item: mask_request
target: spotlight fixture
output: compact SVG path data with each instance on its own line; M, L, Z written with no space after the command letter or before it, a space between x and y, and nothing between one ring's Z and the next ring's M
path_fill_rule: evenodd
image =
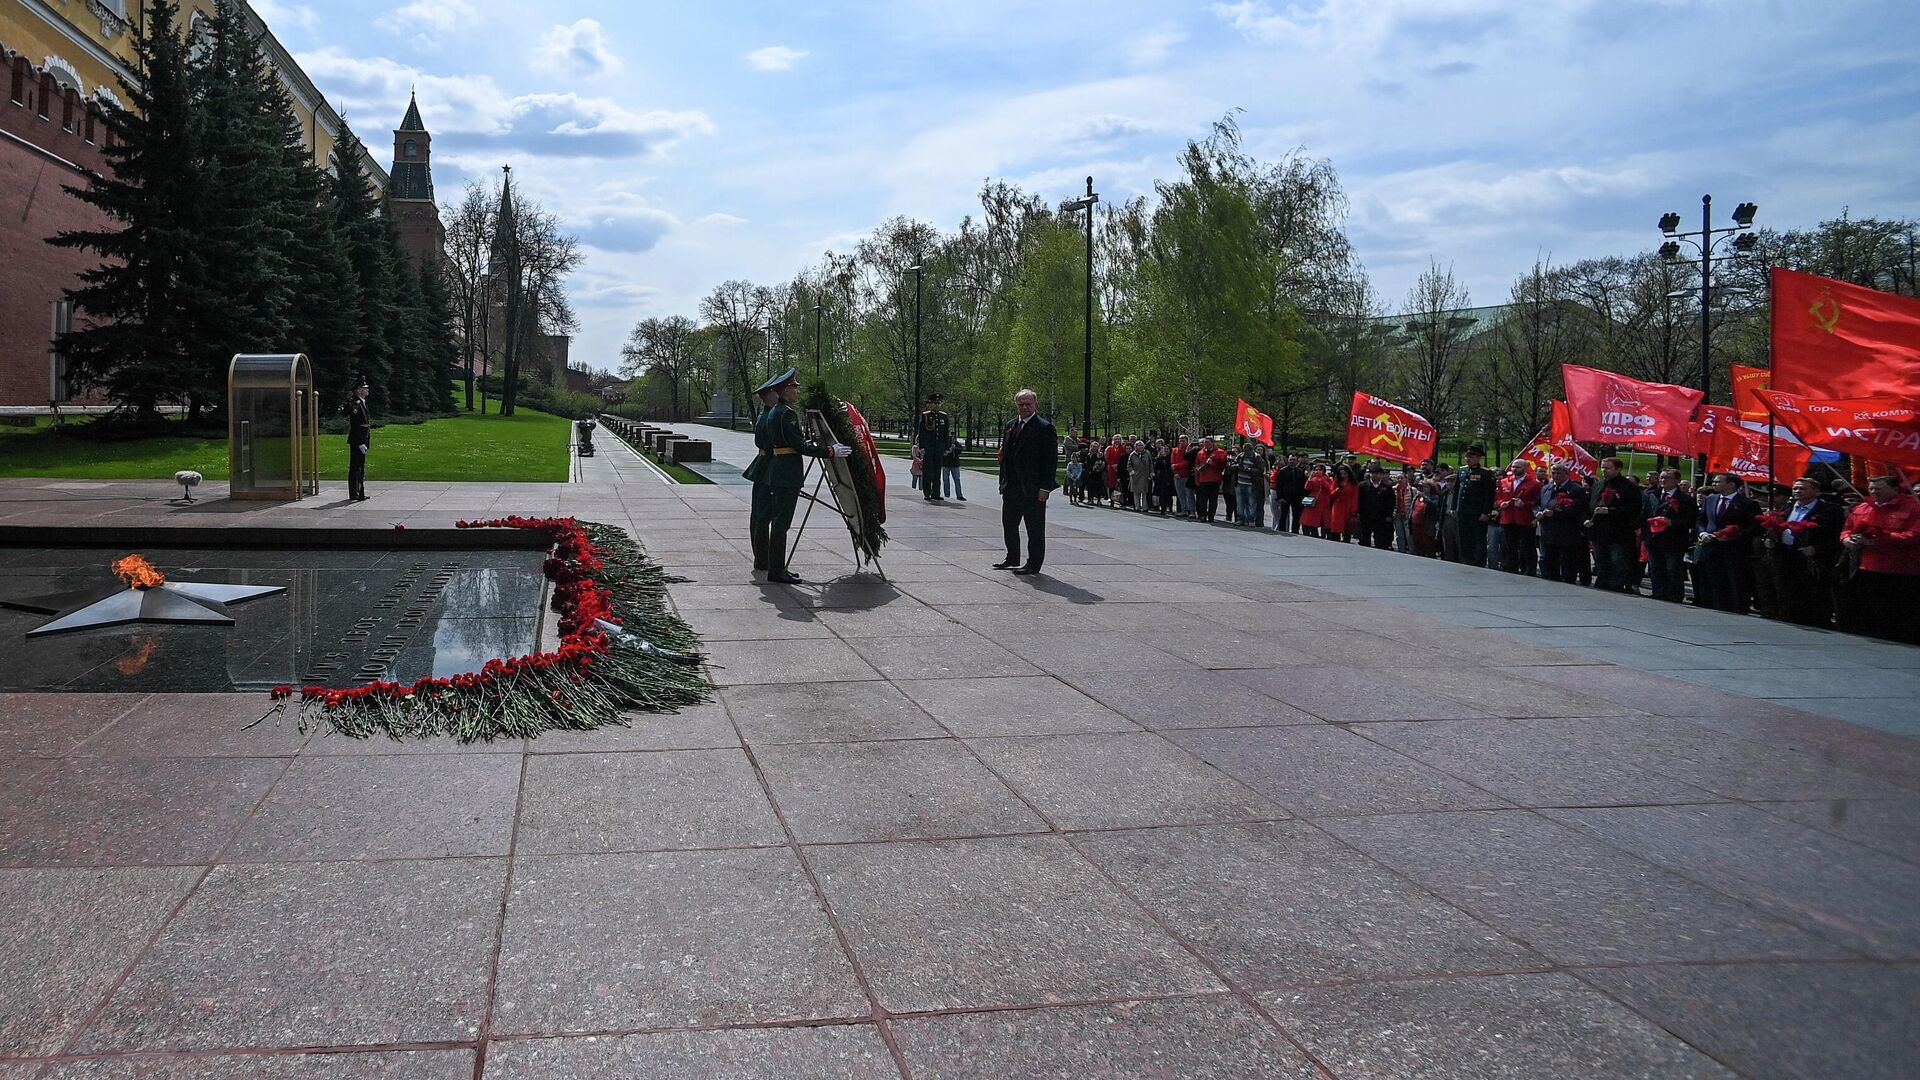
M1743 253L1751 252L1758 246L1758 238L1757 234L1749 232L1738 235L1733 241L1732 246L1735 251Z
M1673 236L1677 231L1681 221L1680 216L1677 212L1667 212L1660 217L1658 227L1664 235Z
M1732 213L1732 218L1736 225L1742 228L1750 228L1757 212L1757 205L1752 202L1743 202L1738 204Z
M1676 241L1670 240L1660 246L1658 252L1663 259L1669 262L1677 261L1680 254L1680 244Z

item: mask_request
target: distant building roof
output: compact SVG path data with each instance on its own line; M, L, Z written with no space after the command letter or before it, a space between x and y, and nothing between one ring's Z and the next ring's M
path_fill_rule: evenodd
M388 187L390 198L397 200L418 200L432 202L434 198L429 166L423 162L395 162Z
M410 102L402 123L397 130L404 131L426 131L417 106L417 99L410 93Z

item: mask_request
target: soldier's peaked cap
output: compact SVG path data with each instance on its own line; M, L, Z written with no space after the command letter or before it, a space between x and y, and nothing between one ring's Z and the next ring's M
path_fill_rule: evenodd
M797 368L790 368L784 372L769 379L756 388L755 393L760 393L777 390L789 383L798 382Z

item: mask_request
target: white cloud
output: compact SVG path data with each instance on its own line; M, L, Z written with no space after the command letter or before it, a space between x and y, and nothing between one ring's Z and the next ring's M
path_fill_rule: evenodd
M1167 28L1150 32L1134 39L1127 47L1128 62L1135 67L1153 67L1164 63L1172 49L1186 40L1187 36L1185 31L1173 28Z
M410 89L416 88L424 122L451 154L482 147L570 158L650 158L691 137L713 133L712 121L701 110L631 110L613 99L566 93L540 93L509 96L487 75L441 76L425 74L405 64L382 57L356 58L335 47L297 55L297 61L331 99L349 108L351 115L371 114L377 122L369 130L377 129L388 114L401 114Z
M420 49L432 49L438 46L441 39L471 25L481 17L469 0L410 0L405 5L375 20L376 27L387 32L399 34L412 33L411 43Z
M317 28L319 20L314 10L307 5L278 0L252 0L251 6L269 28L278 32L292 27L311 33Z
M781 44L759 48L747 53L745 58L750 66L761 71L783 71L792 69L799 61L810 55L810 51L795 49Z
M546 33L532 51L532 63L536 69L560 78L599 75L620 71L622 64L621 59L608 49L600 22L584 17L570 25L556 25Z

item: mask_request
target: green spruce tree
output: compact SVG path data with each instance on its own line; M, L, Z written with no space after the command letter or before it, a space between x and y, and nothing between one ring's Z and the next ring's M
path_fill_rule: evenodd
M418 267L422 302L423 324L437 397L432 411L437 413L453 411L448 391L460 362L459 346L453 327L452 307L440 266L436 264L425 264Z
M199 384L195 392L210 402L223 399L229 357L236 353L278 353L296 351L289 319L297 283L290 264L294 244L286 205L292 196L286 153L286 132L265 89L259 46L238 3L221 0L206 28L205 47L190 68L197 163L201 183L199 245L202 255L186 283L201 295L190 302L199 314L204 353L194 358Z
M364 376L370 384L372 407L378 412L393 414L403 411L391 394L394 318L393 284L390 266L389 224L381 212L381 204L365 169L365 152L362 144L344 122L335 150L335 166L331 186L332 201L342 241L359 293L357 328L360 343L354 357L354 375Z
M187 50L175 0L152 0L132 30L131 81L120 82L131 107L104 106L108 137L102 150L112 167L109 174L67 192L100 210L110 223L102 228L62 231L48 241L55 246L90 250L101 256L100 264L80 274L81 285L64 293L75 306L77 329L61 343L75 385L101 387L110 400L144 418L157 418L159 405L185 402L196 411L206 403L195 395L204 384L198 311L190 283L202 275L203 253L198 242L200 196Z

